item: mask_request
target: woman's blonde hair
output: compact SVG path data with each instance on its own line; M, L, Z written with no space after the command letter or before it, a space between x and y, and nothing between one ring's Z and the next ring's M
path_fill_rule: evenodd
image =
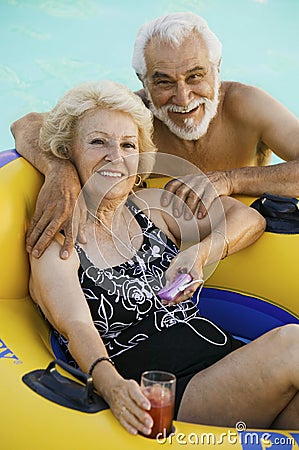
M70 159L71 155L71 147L78 120L84 113L98 107L106 109L115 110L127 113L131 116L138 128L139 150L140 154L143 154L139 164L138 173L142 174L143 180L151 172L154 164L154 154L157 150L152 140L153 126L151 112L146 108L141 99L125 86L121 84L107 80L102 80L83 83L66 92L51 111L46 116L40 132L39 144L42 150L46 152L51 152L59 158L66 159Z

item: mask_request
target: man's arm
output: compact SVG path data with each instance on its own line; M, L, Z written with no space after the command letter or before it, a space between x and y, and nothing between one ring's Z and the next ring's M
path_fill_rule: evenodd
M208 223L204 227L204 233L201 233L202 228L201 224L207 221L207 215L204 219L198 220L198 228L200 229L200 242L189 247L180 252L172 261L165 274L167 280L173 281L178 273L188 273L192 276L193 280L204 280L204 267L215 263L227 256L237 252L253 243L261 236L265 229L265 219L255 210L246 206L235 199L227 197L222 197L213 202L209 211ZM173 304L185 300L193 294L201 282L191 285L171 303ZM176 235L176 226L173 227L173 219L168 215L164 216L172 232ZM190 228L189 221L184 221L181 217L176 220L181 226L182 231L185 227ZM206 234L208 228L210 228L209 232ZM218 204L222 202L222 207ZM218 210L222 208L222 212Z
M237 252L250 245L258 239L264 231L266 224L265 220L257 211L230 197L216 198L209 209L209 214L200 220L193 216L191 220L187 220L182 216L174 219L172 212L172 205L161 209L160 202L162 189L141 189L134 197L134 201L147 215L150 211L151 220L171 239L178 243L183 250L174 258L165 274L168 282L173 282L179 273L189 273L195 282L185 290L172 304L185 300L194 293L203 278L203 268L217 262L222 258ZM149 212L145 206L150 207Z
M36 208L27 233L26 244L27 251L37 257L42 254L58 231L64 230L65 236L65 240L60 252L61 258L67 259L73 247L74 238L79 234L79 239L83 242L85 241L84 230L85 219L84 208L82 212L76 207L77 216L74 215L74 210L77 199L81 189L80 181L76 170L71 161L57 158L50 153L42 152L39 147L39 134L45 114L34 113L30 113L12 124L11 131L15 139L17 151L45 176L45 181L40 191L37 201ZM77 231L80 227L80 233Z
M241 194L253 196L260 196L266 192L278 195L281 195L293 197L299 197L299 159L270 166L252 167L246 167L226 172L232 186L231 194Z
M266 192L274 194L295 197L299 197L299 120L279 102L258 88L237 84L237 88L226 101L225 114L234 127L236 136L243 129L251 130L252 134L255 139L257 151L260 142L271 149L275 154L286 161L275 165L234 168L230 170L210 172L197 176L183 177L183 183L178 180L171 181L166 188L169 192L174 193L187 204L193 213L197 210L198 217L204 216L207 210L217 195L224 195L241 194L253 196L260 196ZM173 199L173 209L177 217L182 213L181 203ZM168 203L171 197L166 194L162 199L164 205Z
M21 155L45 176L50 169L51 163L55 163L56 158L49 153L41 152L39 148L39 133L44 119L47 113L36 113L32 112L14 122L11 126L11 131L14 137L16 148Z
M259 140L274 152L277 156L287 162L269 166L247 167L229 170L226 173L230 181L232 194L241 194L259 196L266 192L275 194L295 197L299 197L299 119L294 115L278 101L260 89L250 86L240 85L240 90L233 99L233 109L235 116L231 119L240 124L251 128L253 133L257 133Z

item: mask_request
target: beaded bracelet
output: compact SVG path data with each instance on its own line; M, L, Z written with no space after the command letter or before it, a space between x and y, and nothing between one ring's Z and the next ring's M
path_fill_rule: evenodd
M98 357L91 365L88 373L91 377L93 372L93 371L98 363L102 362L103 361L107 361L113 365L114 367L115 365L112 359L108 357Z

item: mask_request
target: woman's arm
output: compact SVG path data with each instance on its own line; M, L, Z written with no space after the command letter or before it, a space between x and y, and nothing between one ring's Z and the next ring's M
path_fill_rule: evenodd
M43 255L38 259L31 257L31 268L30 291L33 299L37 302L52 325L68 340L70 352L82 370L88 372L92 364L97 358L108 356L105 346L93 323L89 308L81 288L77 274L79 262L75 251L67 261L60 260L59 253L60 243L62 236L53 241ZM107 361L103 361L96 365L93 374L95 388L108 403L114 415L118 418L120 422L132 435L140 431L147 434L151 431L152 419L146 411L151 407L147 398L143 395L139 386L134 380L124 380L112 364Z
M260 237L265 228L265 220L257 211L230 197L217 197L213 202L204 218L198 219L197 215L193 215L190 220L185 219L184 214L179 217L173 217L171 204L165 207L161 207L161 197L163 190L154 188L140 191L134 197L133 201L146 213L148 208L150 209L150 217L156 225L163 230L168 237L180 245L180 252L172 261L169 268L166 272L166 278L169 283L173 282L179 272L185 272L190 274L194 280L203 279L203 267L217 262L222 258L234 253L248 246ZM184 300L190 297L201 283L197 282L193 284L180 296L176 298L176 303Z
M221 197L213 202L206 217L200 220L194 217L195 224L197 223L198 231L196 231L196 227L182 217L177 219L177 224L173 225L173 219L170 219L168 215L165 216L169 229L176 238L179 228L181 236L185 231L185 235L189 236L190 240L194 242L199 233L200 241L192 245L173 259L166 273L166 277L169 282L173 281L179 272L186 272L190 274L194 280L199 279L203 279L203 268L250 245L258 239L264 231L266 225L265 220L257 211L230 197ZM189 298L195 291L200 283L194 283L176 299L176 303ZM220 205L224 206L221 212Z

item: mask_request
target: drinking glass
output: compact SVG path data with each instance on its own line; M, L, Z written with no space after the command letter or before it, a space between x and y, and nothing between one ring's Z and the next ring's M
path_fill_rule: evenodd
M150 438L156 438L158 434L162 433L165 436L169 435L172 429L172 424L174 412L176 377L171 373L162 371L152 370L141 373L141 387L144 394L150 401L151 405L151 408L149 412L154 422L151 434L146 436Z

